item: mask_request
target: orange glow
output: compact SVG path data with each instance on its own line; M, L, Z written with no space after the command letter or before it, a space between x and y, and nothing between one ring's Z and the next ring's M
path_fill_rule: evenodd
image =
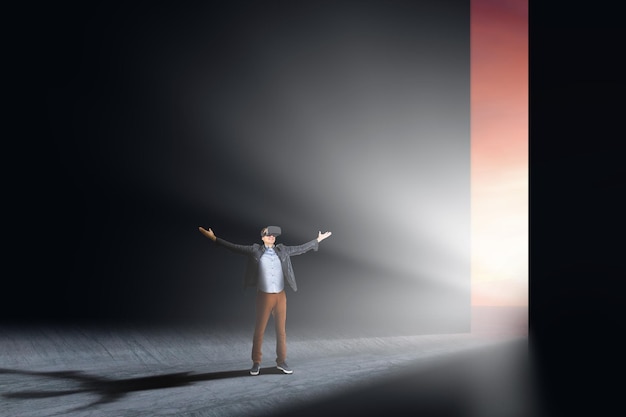
M528 305L528 0L471 0L471 120L472 248L472 305Z

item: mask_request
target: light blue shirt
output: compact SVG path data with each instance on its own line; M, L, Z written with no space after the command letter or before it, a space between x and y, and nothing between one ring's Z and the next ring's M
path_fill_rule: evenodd
M280 260L274 249L266 247L264 254L260 257L259 269L258 290L267 293L278 293L284 290L284 279Z

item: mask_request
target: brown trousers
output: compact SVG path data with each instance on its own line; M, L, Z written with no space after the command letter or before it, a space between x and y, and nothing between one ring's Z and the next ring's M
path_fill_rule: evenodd
M252 361L256 363L261 363L263 338L270 314L273 316L275 324L276 342L276 363L283 363L286 359L286 295L284 290L279 293L265 293L257 290L256 303L256 321L253 339L252 356Z

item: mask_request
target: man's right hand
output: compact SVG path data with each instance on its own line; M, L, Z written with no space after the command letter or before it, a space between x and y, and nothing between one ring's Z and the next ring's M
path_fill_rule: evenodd
M203 228L204 227L199 227L199 231L205 236L213 241L217 240L216 239L216 237L214 233L210 227L208 230Z

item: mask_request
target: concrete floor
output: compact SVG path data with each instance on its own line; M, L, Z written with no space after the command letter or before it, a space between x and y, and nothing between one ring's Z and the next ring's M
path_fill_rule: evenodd
M471 333L386 337L314 338L288 335L289 363L294 370L292 375L281 374L274 367L274 338L269 330L264 343L264 362L259 376L249 376L251 335L233 330L190 329L42 327L0 328L0 416L12 417L93 416L103 417L166 416L192 416L337 415L349 413L356 415L420 415L494 417L518 417L537 415L537 404L532 393L532 374L528 359L527 310L504 314L482 310L475 313Z

